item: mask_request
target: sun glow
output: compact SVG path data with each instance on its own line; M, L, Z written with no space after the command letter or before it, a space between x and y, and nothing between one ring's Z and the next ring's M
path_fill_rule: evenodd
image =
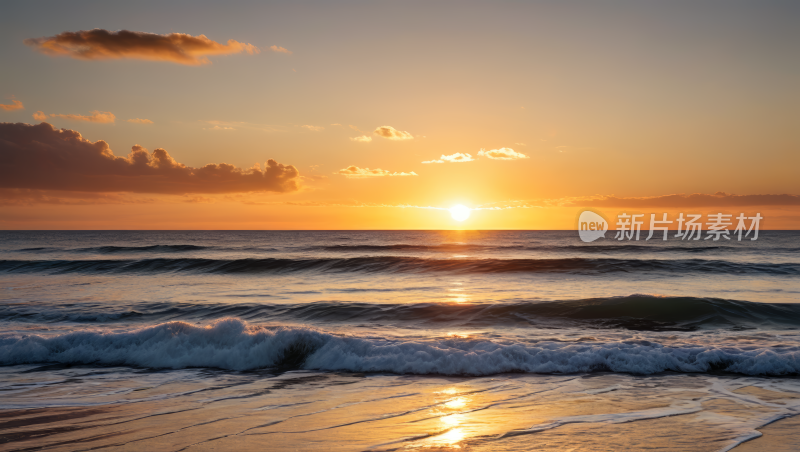
M469 218L472 209L459 204L449 209L450 212L453 219L460 222L465 220Z

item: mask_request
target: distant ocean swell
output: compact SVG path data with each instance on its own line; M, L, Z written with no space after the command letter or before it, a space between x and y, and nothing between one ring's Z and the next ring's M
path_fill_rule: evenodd
M632 296L559 301L499 303L437 303L379 304L348 302L319 302L300 304L274 304L266 302L247 303L181 304L163 302L137 305L134 309L116 311L96 305L44 308L40 306L10 305L0 306L0 321L45 323L64 322L78 323L115 322L162 322L174 320L207 322L227 317L235 317L254 322L359 323L468 328L515 326L575 326L595 328L619 328L648 331L689 331L712 328L800 328L800 304L773 304L708 298L631 295Z
M453 252L488 251L515 251L565 252L586 253L641 252L654 253L697 253L720 252L741 252L744 247L733 245L700 245L690 242L680 242L684 245L664 245L657 243L652 243L637 245L620 244L606 245L593 244L587 245L509 245L500 246L494 245L460 244L418 245L410 244L372 245L338 245L307 248L311 251L348 252L368 252L411 251L421 252L430 251ZM800 248L771 248L769 252L799 252Z
M402 256L369 256L346 258L271 258L249 259L174 258L79 260L0 260L0 272L19 273L82 273L91 274L114 273L149 273L187 272L217 274L243 274L309 272L330 272L335 273L358 272L374 273L381 272L397 273L420 272L499 273L519 272L542 273L602 274L620 272L633 273L644 272L729 274L800 275L800 263L745 263L720 260L686 259L677 260L590 258L530 259L486 259L464 258L442 259Z
M290 247L285 250L315 251L352 253L359 252L487 252L526 251L580 253L623 253L636 252L659 253L687 253L692 254L734 252L742 252L747 247L732 245L718 245L696 244L692 242L681 242L681 245L646 244L636 245L623 244L603 245L594 244L590 245L489 245L450 243L433 245L411 244L367 245L342 245L299 247ZM206 246L186 244L161 244L142 246L103 246L76 248L44 247L21 248L13 251L36 254L59 253L64 252L98 254L123 254L142 253L163 254L205 251L224 251L231 252L254 251L279 251L275 248L224 246ZM788 248L769 248L770 253L793 253L800 252L800 248L792 247Z
M500 343L484 340L457 339L418 341L339 336L306 328L267 328L250 326L238 319L229 318L218 321L205 328L181 322L170 322L127 332L72 332L53 337L0 335L0 365L60 363L69 364L122 365L152 368L175 368L198 367L227 369L239 371L278 367L363 372L388 372L402 374L434 374L475 376L511 372L542 373L569 373L602 371L649 374L667 371L703 373L718 372L771 376L800 374L800 347L758 348L715 347L711 345L666 346L650 341L594 342L565 342L545 341L533 344Z

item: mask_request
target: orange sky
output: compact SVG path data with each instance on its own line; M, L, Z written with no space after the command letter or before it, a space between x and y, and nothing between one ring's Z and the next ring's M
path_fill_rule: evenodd
M47 9L24 3L11 5L0 38L3 60L0 75L0 229L572 229L582 209L592 207L613 221L618 213L727 213L765 216L762 229L800 229L800 133L797 129L800 67L793 44L800 40L795 21L800 5L775 1L750 5L724 3L666 2L483 3L446 1L393 3L357 2L290 4L241 1L231 8L187 2L147 5L48 4ZM446 209L459 203L475 209L464 223L455 222Z

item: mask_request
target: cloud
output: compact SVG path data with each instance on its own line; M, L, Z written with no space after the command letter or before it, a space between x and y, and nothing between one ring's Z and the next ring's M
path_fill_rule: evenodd
M122 59L122 58L172 62L187 65L210 64L207 55L224 55L245 52L249 54L259 53L259 49L253 45L232 40L222 44L209 39L205 35L193 36L181 33L159 34L122 30L115 32L102 29L94 29L75 32L64 32L54 36L28 39L23 42L48 56L66 56L77 59L88 60Z
M451 162L455 163L462 162L467 162L474 161L473 157L467 153L456 153L449 155L441 155L440 159L438 160L423 161L422 164L440 163Z
M280 46L273 45L269 47L269 48L272 52L283 53L291 55L292 51L287 50L287 49Z
M163 149L156 149L151 153L139 145L134 145L127 157L116 156L105 141L92 142L83 138L77 131L66 129L57 130L48 123L33 125L18 123L0 123L0 188L78 191L89 192L122 192L176 194L194 193L291 192L299 189L299 172L294 166L281 164L271 159L267 161L263 172L258 164L248 169L242 169L226 163L210 164L196 168L179 163Z
M418 176L415 172L392 172L378 168L374 169L364 168L360 168L356 166L350 166L333 173L336 174L343 175L350 178L380 177L383 176Z
M352 137L349 139L352 141L364 143L368 143L372 141L372 137L366 135L362 135L364 136Z
M479 151L478 155L487 157L491 159L502 160L507 160L526 159L530 157L522 153L517 152L510 148L501 148L499 149L487 151L483 149Z
M153 121L146 119L134 118L136 119L129 119L126 121L130 123L141 124L153 124Z
M478 152L478 156L484 156L491 159L504 160L512 160L529 158L525 154L519 153L509 148L502 148L500 149L487 151L482 149ZM467 153L455 153L450 155L441 155L440 159L436 160L423 161L422 163L424 164L445 163L450 162L454 163L475 161L471 154Z
M256 130L271 133L280 131L284 132L289 130L288 126L280 125L258 124L239 121L202 120L198 121L213 126L211 127L203 127L203 130Z
M397 130L390 126L382 126L375 129L374 133L382 137L392 140L409 140L414 138L409 132L401 131Z
M13 111L17 110L24 109L23 103L21 101L17 100L11 100L12 104L0 104L0 109L4 110L5 111Z
M214 203L216 200L213 198L201 196L193 195L184 195L185 197L182 201L182 202L189 203Z
M324 128L323 126L305 125L300 126L302 127L312 131L318 132L324 130Z
M39 204L68 205L124 204L140 204L157 202L154 198L122 193L74 192L55 190L14 189L0 188L0 206L27 206Z
M571 198L559 200L558 205L566 207L600 207L633 208L655 207L660 208L685 208L720 207L776 206L800 206L800 196L791 194L775 194L739 195L722 192L711 194L674 194L649 197L630 197L600 196L585 198Z
M36 111L32 116L35 120L41 121L45 121L47 120L47 116L44 112L40 111Z
M54 117L71 120L78 121L101 123L115 123L115 115L109 112L101 112L96 110L91 112L92 114L89 116L73 114L50 114L50 117ZM34 115L34 119L40 119L42 117Z

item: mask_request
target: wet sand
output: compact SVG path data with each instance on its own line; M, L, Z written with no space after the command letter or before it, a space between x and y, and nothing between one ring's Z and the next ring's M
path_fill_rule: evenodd
M643 377L615 374L548 376L515 374L484 378L455 378L293 371L280 374L215 372L188 369L147 374L146 381L132 369L124 380L101 368L66 368L41 372L16 366L23 374L4 388L4 410L0 411L0 445L7 451L39 450L70 451L76 450L187 451L224 450L314 450L333 451L448 450L491 451L518 450L638 450L713 451L798 450L800 417L790 417L800 412L800 381L792 379L670 374ZM14 369L5 368L6 380Z

